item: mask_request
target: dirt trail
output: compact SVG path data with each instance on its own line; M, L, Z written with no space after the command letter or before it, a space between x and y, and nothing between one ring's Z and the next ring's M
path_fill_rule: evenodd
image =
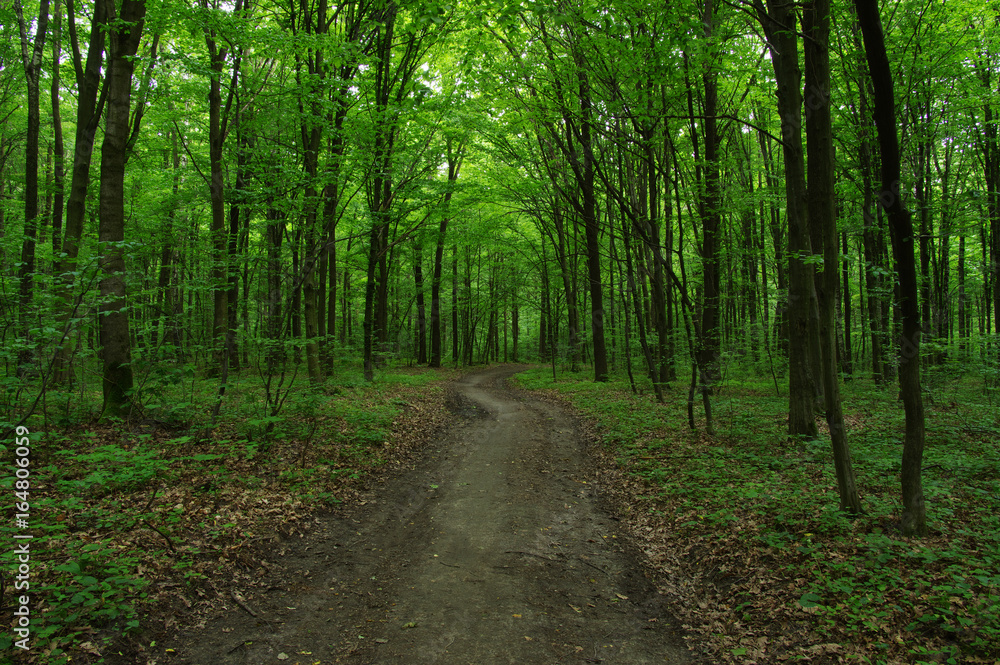
M327 518L307 539L276 549L273 558L286 568L285 581L205 626L178 636L170 662L205 665L232 663L300 663L417 664L685 663L688 659L658 595L633 562L613 520L601 510L595 486L588 477L583 440L575 421L559 408L507 387L506 380L517 368L499 367L473 375L456 384L451 406L459 422L430 447L414 468L375 490L365 506Z

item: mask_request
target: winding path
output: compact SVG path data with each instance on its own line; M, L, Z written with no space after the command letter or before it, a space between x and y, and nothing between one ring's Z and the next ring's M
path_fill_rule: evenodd
M613 520L601 509L597 492L587 473L585 447L576 421L557 406L509 388L505 382L518 368L497 367L469 376L456 384L450 403L457 421L411 470L383 485L366 505L349 516L332 516L301 546L280 559L298 581L260 599L260 621L245 614L190 633L175 662L208 665L228 663L338 663L419 665L432 663L548 665L554 663L684 663L688 660L659 596L631 559Z

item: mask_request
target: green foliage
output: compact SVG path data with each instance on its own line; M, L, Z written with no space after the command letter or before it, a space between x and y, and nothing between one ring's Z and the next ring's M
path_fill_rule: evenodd
M83 454L68 450L57 451L56 455L73 462L73 466L84 472L89 471L85 476L70 477L64 476L56 482L59 490L67 495L93 493L101 495L118 491L129 491L142 488L168 467L168 461L162 458L157 450L152 449L148 444L140 443L131 449L124 449L115 444L101 445Z
M122 626L125 632L138 628L137 613L134 606L136 600L146 596L141 591L147 583L132 576L137 557L122 557L118 551L102 549L98 543L83 546L77 558L56 566L54 570L65 574L59 584L40 588L46 599L45 625L35 636L41 640L60 635L72 640L74 627L85 625L100 628L110 624Z

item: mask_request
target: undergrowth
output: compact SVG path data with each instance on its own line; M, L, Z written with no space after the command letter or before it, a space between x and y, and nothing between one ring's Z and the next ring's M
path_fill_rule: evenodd
M787 387L776 396L773 383L744 376L726 382L714 399L717 437L687 428L686 391L677 383L661 406L648 395L634 395L622 379L599 385L584 377L562 376L554 382L548 367L518 375L524 388L553 390L596 423L608 455L631 483L628 496L619 497L652 563L666 577L682 575L687 582L665 582L677 612L697 643L706 644L714 660L777 662L831 658L835 662L904 663L994 663L1000 653L1000 416L980 383L957 376L937 379L926 398L927 436L923 478L931 533L925 538L904 538L898 530L903 411L894 389L883 390L860 378L845 383L843 401L857 479L866 513L852 520L840 513L829 438L804 443L786 437Z
M96 662L121 635L141 631L146 613L153 605L185 611L224 581L260 579L262 572L255 549L305 532L317 512L357 495L360 480L395 454L403 416L410 410L423 409L433 421L432 405L443 401L441 383L455 374L451 370L384 369L374 383L365 382L357 371L344 369L318 387L302 379L285 387L289 395L277 415L262 410L262 382L249 372L234 376L216 422L211 415L219 382L173 373L141 416L127 422L98 423L93 419L100 396L53 392L49 397L51 411L26 423L32 433L29 529L18 529L13 519L15 495L14 464L0 472L0 504L9 518L0 523L0 539L11 544L15 533L30 533L30 651L15 649L11 622L0 627L0 654L16 653L23 663ZM0 551L4 614L9 617L18 596L12 574L19 562L12 546ZM14 455L14 441L0 441L0 453L9 461Z

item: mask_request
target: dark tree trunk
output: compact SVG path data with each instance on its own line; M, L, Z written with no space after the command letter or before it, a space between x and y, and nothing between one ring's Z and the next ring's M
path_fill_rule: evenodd
M53 131L53 201L51 226L52 234L53 269L55 275L58 267L62 241L63 225L65 156L60 106L60 93L61 81L59 64L61 55L62 29L62 13L59 0L55 0L53 17L54 21L52 47L52 57L53 61L51 91L51 100Z
M579 321L578 298L572 267L569 230L566 228L564 211L557 201L553 201L553 218L556 234L553 244L560 270L560 274L566 299L568 344L567 357L570 363L571 371L576 371L577 363L579 359ZM552 353L558 353L553 346Z
M317 384L323 380L320 358L320 337L321 299L324 295L319 283L322 248L320 243L325 241L325 234L318 228L321 205L320 190L317 184L319 169L319 154L328 115L323 109L320 100L322 92L315 87L322 84L326 73L323 48L312 47L302 56L296 56L296 76L299 92L300 136L304 152L303 169L305 177L304 200L304 240L302 288L305 331L306 362L310 383ZM298 31L304 30L308 36L320 38L327 32L327 0L319 0L318 4L307 11L303 2L302 15L296 17ZM302 73L303 58L309 80L303 82Z
M806 4L804 15L805 48L806 118L808 160L808 214L810 226L815 229L814 236L821 237L824 250L824 267L818 295L820 314L819 330L823 364L823 390L840 498L840 509L850 514L859 514L863 511L856 484L841 406L837 357L836 304L840 262L837 242L833 136L830 97L829 36L830 0L812 0Z
M966 240L964 234L959 237L959 250L957 270L958 270L958 301L957 306L959 349L959 353L963 359L967 351L967 346L969 334L969 321L966 286Z
M172 147L164 157L164 168L172 170L173 177L172 192L174 198L167 216L165 232L165 241L162 247L157 289L157 298L159 313L153 321L154 343L157 343L156 336L162 320L162 329L159 342L173 345L173 355L180 354L180 341L177 337L179 323L174 316L174 284L176 243L173 230L180 182L180 157L176 130L171 130L168 135Z
M286 354L283 346L284 328L282 306L283 293L281 280L282 270L282 258L281 247L285 233L285 224L284 215L275 208L272 201L267 210L267 269L266 334L267 343L266 357L268 378L275 375Z
M383 21L376 36L374 109L375 131L372 176L367 188L368 206L372 220L367 271L368 283L365 294L365 318L363 326L364 341L363 352L364 375L367 380L373 380L377 353L385 351L388 340L389 240L390 213L392 202L392 163L396 128L394 112L389 108L394 84L398 84L392 68L392 54L395 24L398 8L394 2L389 2L384 10Z
M914 256L912 220L901 198L900 173L900 157L897 137L892 73L887 56L878 4L875 0L854 0L864 39L865 49L874 91L874 114L880 145L882 186L878 201L888 214L894 255L898 272L901 301L902 335L900 341L899 385L905 411L905 431L901 470L901 482L903 509L901 529L905 535L924 535L926 531L926 518L921 476L925 429L920 377L920 313L918 307L918 288Z
M90 180L90 169L96 134L105 99L103 94L98 101L98 93L101 88L101 68L104 55L106 36L107 5L106 0L97 0L94 5L91 23L90 40L85 67L82 63L75 25L74 0L67 0L67 25L72 43L77 89L77 108L74 150L70 191L67 202L65 235L62 245L63 252L67 255L60 261L58 272L63 273L70 272L62 278L68 294L73 282L72 274L79 251L86 211L86 196Z
M604 324L603 286L601 279L601 246L599 236L599 221L596 211L596 203L591 109L590 84L582 63L578 63L580 109L582 117L580 143L583 150L583 163L580 169L580 182L582 198L582 212L586 238L588 282L591 299L591 332L593 343L593 352L595 381L604 382L609 380Z
M327 265L329 289L327 293L326 319L326 336L327 342L324 346L324 363L328 369L332 369L333 355L330 349L335 338L337 311L337 259L336 234L340 203L340 177L345 143L343 135L343 125L347 115L346 103L347 89L341 89L337 102L338 106L334 118L330 149L330 161L327 169L329 181L324 190L324 232L325 244L323 251ZM341 327L341 344L346 345L347 325ZM346 291L347 271L345 267L344 275ZM345 306L342 314L346 314Z
M204 27L204 37L209 56L210 80L208 97L209 109L209 156L210 168L209 183L211 214L210 233L212 248L212 260L210 274L213 297L213 328L212 333L214 357L208 371L209 376L217 376L225 363L228 370L227 358L235 355L231 344L236 338L229 330L229 276L228 237L226 221L224 193L223 149L228 130L228 115L234 97L239 69L239 58L234 63L229 93L224 109L222 99L222 73L229 54L227 47L220 48L216 40L217 36L214 28ZM242 11L242 0L236 0L235 12ZM207 12L209 8L208 0L202 0L202 9Z
M24 228L18 275L19 289L19 316L22 335L27 339L32 314L33 286L35 267L35 253L38 223L38 190L40 111L40 78L44 44L49 18L49 1L44 0L40 3L35 36L30 43L20 0L16 0L14 6L19 23L22 63L27 85L27 132L25 143ZM27 343L18 355L19 372L35 361Z
M464 155L464 145L460 145L457 150L453 150L451 138L447 143L448 173L448 188L444 196L442 217L439 226L435 249L435 254L431 290L431 311L430 315L431 329L431 342L430 367L441 367L442 359L441 283L442 277L445 240L449 219L449 207L453 192L453 187L459 176ZM453 326L453 336L455 330Z
M427 364L426 314L424 294L424 281L422 265L423 253L421 244L415 240L414 247L413 268L416 297L417 320L416 355L416 363L421 364Z
M458 269L458 250L456 243L452 250L452 307L451 311L452 327L452 360L457 363L459 358L459 292Z
M848 237L846 231L841 233L842 248L842 288L840 300L842 309L844 355L842 359L842 370L847 377L853 374L852 308L849 272L850 265Z
M704 197L701 207L702 213L702 272L703 276L700 333L697 352L700 383L706 419L706 432L710 435L715 435L710 399L714 385L720 377L719 356L721 339L720 332L720 295L719 250L721 226L721 205L720 172L718 152L719 142L716 116L718 104L718 73L714 70L715 64L710 62L705 64L702 78L704 89L704 136L705 154ZM714 28L714 0L706 0L704 6L703 24L706 31L706 38L711 39Z
M784 233L777 204L773 200L768 209L768 225L775 254L775 283L779 296L775 310L774 325L774 333L778 347L782 353L788 354L787 297L783 297L787 290L786 263L783 249L785 245ZM769 138L758 131L758 141L765 168L766 176L769 189L773 191L777 190L780 180L774 160ZM763 228L762 229L761 247L762 253L764 247ZM764 118L764 112L761 107L758 114ZM764 297L767 297L767 289L763 289ZM762 208L762 228L763 226L764 213ZM766 266L766 261L762 264Z
M782 0L769 0L767 13L758 2L758 10L771 50L771 58L777 84L778 111L781 119L786 187L789 263L788 275L789 289L787 311L789 326L789 435L815 439L818 432L815 420L816 409L822 398L819 388L820 377L815 374L814 350L818 350L818 311L813 268L807 261L812 253L806 208L805 170L802 150L801 121L802 94L794 11Z

